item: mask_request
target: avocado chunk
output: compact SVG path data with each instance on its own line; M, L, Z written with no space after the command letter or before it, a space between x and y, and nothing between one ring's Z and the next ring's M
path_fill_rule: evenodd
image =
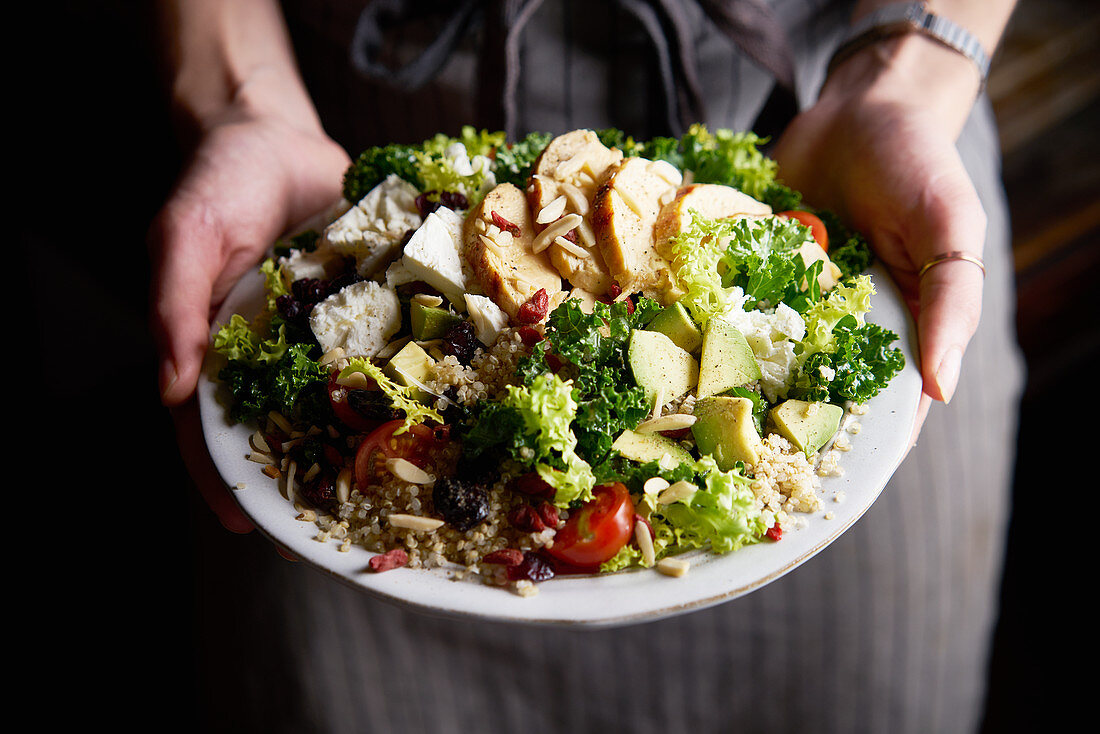
M808 456L817 451L828 442L837 431L844 411L841 407L823 402L810 402L794 399L789 399L769 410L769 417L778 432Z
M730 471L738 461L751 465L758 463L763 444L753 419L753 403L749 398L724 396L712 396L697 400L694 407L696 422L691 429L700 454L712 456L722 471Z
M412 397L421 402L428 402L432 397L417 385L424 383L430 376L434 367L434 361L423 348L414 342L410 341L384 366L383 372L397 383L411 388Z
M665 334L678 346L690 353L696 352L702 344L703 338L702 332L692 319L687 310L682 304L676 302L660 311L646 326L646 330L658 332Z
M695 387L699 373L699 363L686 351L677 345L667 336L659 332L640 330L634 330L631 335L627 357L637 383L644 389L647 402L652 406L659 395L663 395L663 403L681 397Z
M626 458L642 463L657 461L666 465L669 461L668 456L676 465L693 462L693 458L689 452L674 440L658 434L640 433L627 429L612 443L612 449L617 451Z
M446 334L449 329L463 319L459 316L441 308L429 306L413 301L410 305L410 321L413 338L419 341L440 338Z
M761 379L761 372L752 349L745 337L740 331L722 319L712 319L707 325L703 337L697 396L701 398L719 394L733 388Z

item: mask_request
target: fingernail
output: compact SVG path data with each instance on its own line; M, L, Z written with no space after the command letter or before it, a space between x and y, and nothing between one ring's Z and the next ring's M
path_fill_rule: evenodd
M943 398L943 403L949 403L956 389L961 367L962 352L957 348L952 348L943 357L937 369L935 377L937 386Z
M164 399L174 386L178 378L178 373L174 364L171 360L165 360L161 363L160 372L160 392L162 400Z

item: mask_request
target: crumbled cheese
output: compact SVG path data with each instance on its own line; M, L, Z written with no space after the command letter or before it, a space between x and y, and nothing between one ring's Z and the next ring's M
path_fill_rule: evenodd
M465 303L475 329L475 334L478 340L487 346L493 344L502 330L508 327L509 321L507 314L501 309L488 297L466 293L464 297Z
M324 229L319 250L354 258L360 276L369 277L393 260L400 253L400 246L405 233L420 226L421 218L415 201L419 193L412 185L395 175L391 175L368 193L354 206Z
M396 292L391 288L372 281L361 281L344 288L320 302L313 309L310 316L310 327L324 352L340 346L348 356L373 357L399 329L401 324L400 303Z

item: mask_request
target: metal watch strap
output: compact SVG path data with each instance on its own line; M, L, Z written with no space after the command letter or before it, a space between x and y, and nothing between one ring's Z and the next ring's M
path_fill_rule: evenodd
M909 32L917 32L930 37L956 51L975 63L980 73L981 84L984 88L990 65L990 58L979 40L966 29L946 18L928 11L923 2L889 4L868 14L855 23L829 62L827 74L845 60L864 48L887 38Z

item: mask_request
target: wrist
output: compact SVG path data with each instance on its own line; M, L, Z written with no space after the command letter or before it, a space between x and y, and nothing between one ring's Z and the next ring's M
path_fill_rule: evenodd
M918 33L907 33L885 39L864 48L843 61L832 70L821 90L820 101L827 103L849 104L858 99L919 110L937 120L955 138L959 133L981 88L981 75L971 60L933 39Z

